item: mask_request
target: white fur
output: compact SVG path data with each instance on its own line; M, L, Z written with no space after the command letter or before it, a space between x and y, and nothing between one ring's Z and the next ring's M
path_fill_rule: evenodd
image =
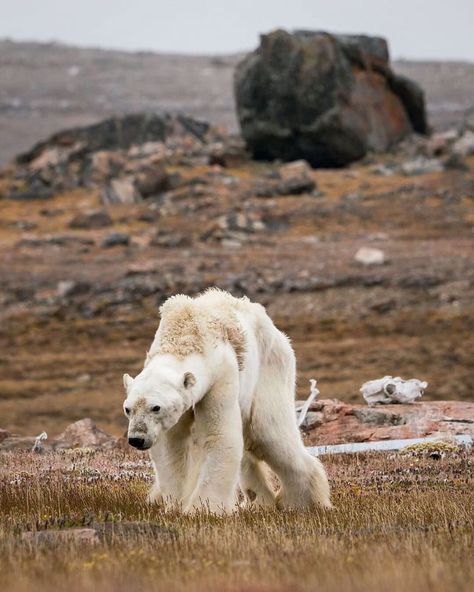
M193 300L179 295L163 306L161 328L173 308L174 319L181 306L195 318L204 344L191 354L160 353L164 348L159 327L143 370L135 379L123 377L127 395L124 406L129 412L129 438L142 438L155 467L156 481L149 495L149 500L180 506L186 512L204 505L214 512L231 511L235 506L239 483L249 502L264 506L295 508L330 507L328 480L321 463L306 451L297 426L294 407L295 356L288 338L276 328L262 306L217 290L209 290ZM245 360L240 363L232 342L216 336L216 319L224 326L239 326L245 336ZM268 481L267 464L278 477L282 486L276 497ZM185 347L189 353L189 338ZM158 404L160 411L152 411Z

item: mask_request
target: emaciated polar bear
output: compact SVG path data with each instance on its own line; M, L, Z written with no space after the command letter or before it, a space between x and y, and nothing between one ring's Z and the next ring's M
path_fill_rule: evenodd
M124 382L127 394L123 408L129 420L128 439L131 445L141 450L149 449L157 479L149 494L149 500L178 505L186 512L203 505L213 512L231 511L235 507L239 483L249 503L286 508L330 507L329 485L322 463L306 451L297 427L294 404L295 356L288 338L276 328L263 307L244 298L238 299L223 291L211 289L195 298L179 295L169 298L161 308L161 321L142 371L133 379L125 373ZM277 474L282 487L276 496L269 482L265 463Z

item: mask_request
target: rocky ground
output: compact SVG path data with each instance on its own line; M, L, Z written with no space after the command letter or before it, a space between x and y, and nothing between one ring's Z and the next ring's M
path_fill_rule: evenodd
M433 400L470 400L473 387L471 370L473 291L474 128L469 119L469 66L394 64L426 87L430 116L438 129L452 122L454 129L430 138L409 138L394 153L372 156L342 170L312 170L304 163L256 163L249 159L239 138L189 117L150 115L110 119L96 127L62 132L28 151L30 139L41 140L41 131L67 123L80 123L115 111L169 106L232 125L231 77L236 58L193 58L122 53L2 42L0 69L6 82L0 91L2 140L26 151L0 173L0 304L0 411L2 428L29 436L44 430L55 436L72 422L89 416L112 435L123 434L121 375L138 371L158 323L157 308L169 295L180 291L192 294L214 285L263 303L280 328L291 336L299 361L298 398L306 396L309 378L318 378L322 397L357 403L361 383L389 374L429 381L425 398ZM450 112L454 120L437 116ZM56 107L63 104L65 120Z
M311 404L301 423L303 438L306 446L329 446L341 444L368 443L390 440L401 440L427 438L439 440L442 444L426 442L422 444L434 448L452 445L458 436L462 436L469 446L469 437L474 440L474 403L466 401L425 401L413 404L397 404L370 406L346 403L335 399L321 399ZM89 417L69 424L61 434L51 437L46 433L34 435L20 435L0 428L0 451L22 451L43 453L49 451L80 449L118 450L131 451L125 434L119 437L109 434L102 430ZM297 402L296 406L298 417L303 402Z
M178 110L225 126L231 131L237 131L232 88L233 73L236 63L244 56L190 56L158 54L143 52L133 53L78 48L53 44L17 43L5 40L0 42L0 130L0 163L5 162L41 138L63 128L91 123L113 114L141 110ZM427 95L427 105L432 125L437 129L447 129L459 124L467 112L473 108L472 89L474 82L474 63L397 61L393 64L395 72L406 75L421 84Z
M164 143L114 151L85 152L83 144L64 145L64 137L30 154L30 161L5 170L0 183L2 194L1 249L0 398L1 427L29 435L45 430L54 436L75 420L91 416L101 427L119 436L126 427L121 408L123 372L137 373L158 324L157 307L170 294L183 291L192 294L213 284L263 303L279 327L290 335L298 355L298 398L306 396L309 378L318 378L322 398L337 398L347 402L362 401L358 390L363 382L389 374L428 380L427 399L472 399L473 237L472 199L474 195L473 156L454 157L452 140L442 137L408 142L397 154L373 157L344 170L311 170L303 163L284 166L249 161L238 142L209 129L202 141L192 134L173 135ZM106 181L111 170L118 171L119 185Z

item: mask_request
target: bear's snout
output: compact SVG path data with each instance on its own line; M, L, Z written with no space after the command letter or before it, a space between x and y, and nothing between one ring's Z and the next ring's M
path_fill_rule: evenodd
M140 450L144 450L150 447L145 445L145 438L135 437L130 437L128 440L129 445L130 445Z

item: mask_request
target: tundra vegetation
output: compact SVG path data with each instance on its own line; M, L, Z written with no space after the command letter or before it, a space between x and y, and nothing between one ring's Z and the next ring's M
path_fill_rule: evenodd
M207 591L238 590L255 591L282 590L365 591L387 590L409 592L469 591L474 585L472 550L474 543L474 460L472 453L452 447L422 448L401 453L327 456L325 462L333 489L334 510L307 513L288 511L241 509L226 517L205 514L185 515L172 511L165 513L157 506L148 506L144 499L153 474L147 460L137 452L77 450L38 454L3 452L0 459L0 588L12 592L68 590L186 590ZM98 537L61 539L55 532L76 527L95 529ZM46 531L50 536L42 539L36 533Z

